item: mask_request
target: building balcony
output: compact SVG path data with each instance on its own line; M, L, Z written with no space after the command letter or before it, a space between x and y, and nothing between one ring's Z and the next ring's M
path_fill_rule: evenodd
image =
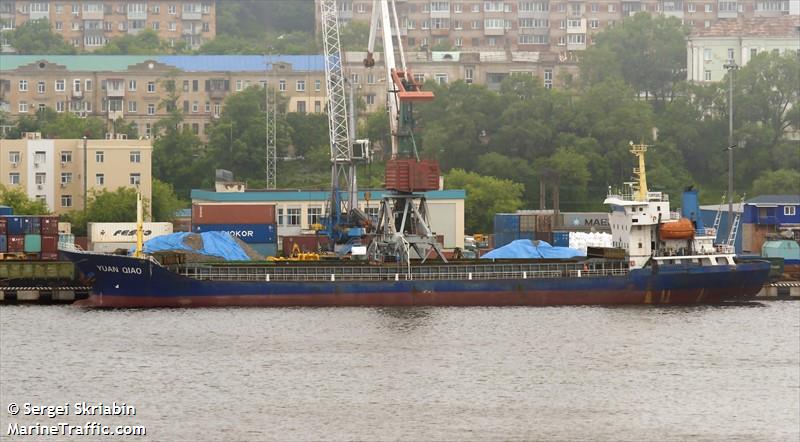
M226 97L227 93L227 91L220 89L211 89L210 91L209 89L209 94L210 98L215 99L221 99Z
M182 11L181 15L181 19L184 20L192 20L197 21L202 20L202 12L198 11Z
M566 48L570 51L585 50L587 46L586 47L586 43L568 43Z
M106 94L108 98L123 98L125 94L125 90L124 87L118 88L113 88L109 87L107 90L107 94Z
M187 36L188 35L201 35L201 28L199 27L195 27L193 28L185 28L181 31L181 35Z
M484 35L489 36L501 36L505 35L506 31L506 29L502 28L485 28L484 31Z
M434 28L430 29L430 32L432 36L447 36L451 33L449 28L441 28L433 29Z
M33 21L34 20L45 19L49 19L49 11L31 11L29 14L29 20Z
M433 9L430 13L430 17L433 18L440 18L449 19L451 15L450 11L449 10L439 11L433 11Z
M82 18L85 20L103 20L104 18L104 13L101 9L100 11L82 11Z
M110 111L112 110L108 111L108 119L112 121L114 121L118 119L124 118L124 113L122 110Z
M579 20L568 20L567 23L568 23L567 30L567 34L585 34L587 31L587 19L581 19Z
M83 97L83 91L81 90L75 91L77 90L72 90L71 93L71 98L76 99L82 99Z
M521 18L537 18L548 19L550 14L550 12L546 11L519 11L518 13L518 17Z
M130 20L146 20L147 18L147 14L146 12L136 11L128 11L127 14L127 19Z

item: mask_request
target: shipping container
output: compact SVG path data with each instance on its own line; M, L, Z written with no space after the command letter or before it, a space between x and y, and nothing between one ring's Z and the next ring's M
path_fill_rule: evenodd
M46 253L50 253L57 252L58 250L59 236L55 235L46 235L42 234L41 237L41 252Z
M40 234L25 234L24 237L24 252L29 253L40 253L42 250L42 239Z
M41 234L41 218L38 216L26 216L22 218L23 226L23 234Z
M238 239L246 243L262 243L277 244L277 226L274 224L200 224L193 226L192 232L196 233L213 232L225 232Z
M71 234L71 223L67 222L58 222L58 233L61 234Z
M568 229L572 231L584 231L589 230L610 232L609 218L609 214L605 212L564 212L560 214L560 224L558 228Z
M564 247L569 247L569 232L559 231L553 233L553 246Z
M0 235L0 253L6 253L7 251L7 239L6 235Z
M284 256L290 256L294 245L297 244L301 252L310 253L316 253L320 251L324 251L329 249L330 240L327 236L317 235L300 235L298 236L285 236L281 238L282 251Z
M270 244L248 244L248 246L258 253L264 256L264 257L277 256L278 252L276 243L272 243Z
M553 241L553 236L552 232L547 231L549 232L535 232L535 239L540 241L544 241L552 245Z
M501 213L495 215L494 220L494 233L518 233L520 230L520 219L518 214L513 214Z
M519 225L519 230L526 232L535 232L537 229L537 219L538 215L530 214L522 214L518 216L520 220Z
M274 204L205 204L193 204L192 209L192 225L207 224L276 224L276 212Z
M518 239L519 239L519 233L495 233L494 236L494 241L493 248L497 248L502 247Z
M536 227L535 232L552 232L553 221L552 223L553 215L538 215L536 221Z
M13 210L12 208L8 206L0 205L0 216L6 216L13 215Z
M387 161L385 169L385 188L389 190L394 190L402 192L420 192L438 190L440 186L440 170L438 162L434 160L397 159Z
M43 235L57 235L59 232L58 227L59 221L58 223L59 217L57 216L44 216L40 218L41 228L40 233Z
M8 253L17 253L24 252L24 245L25 239L24 235L7 235L7 249Z
M89 240L89 244L109 242L111 243L126 242L136 242L136 223L88 223ZM173 227L171 223L165 222L152 223L148 222L143 224L144 241L160 236L173 233Z
M23 223L23 217L17 216L6 217L7 223L7 235L20 235L24 234Z
M4 217L0 217L0 236L2 235L6 235L7 233L8 220Z

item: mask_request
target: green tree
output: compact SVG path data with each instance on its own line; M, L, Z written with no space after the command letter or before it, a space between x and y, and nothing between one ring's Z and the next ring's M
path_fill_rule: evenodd
M8 206L12 208L14 214L21 215L43 215L51 213L48 208L46 202L36 199L30 199L27 195L21 188L17 187L8 188L0 183L0 205Z
M495 213L508 212L514 212L522 207L522 199L523 185L507 180L502 180L491 177L482 176L476 173L465 171L461 169L454 169L445 175L445 189L462 189L466 190L465 213L465 230L469 232L488 232L493 228L493 218Z
M763 172L754 182L751 193L753 196L774 194L800 194L800 171L793 169L781 169Z
M177 198L172 185L157 179L153 179L152 186L152 219L156 222L173 222L176 212L183 207L188 205Z
M673 17L653 16L647 13L638 13L632 17L625 18L621 25L607 28L595 36L595 45L586 49L581 66L583 80L595 82L617 77L617 72L635 91L643 93L648 97L652 95L656 101L667 101L673 97L673 86L685 77L686 61L686 38L689 29L684 27L679 20Z
M75 54L75 48L66 41L59 34L53 33L51 23L46 19L26 21L13 31L7 31L3 33L6 37L10 45L16 50L18 54L33 54L52 55Z
M574 148L561 147L543 163L544 169L557 173L559 177L559 196L561 210L578 210L595 202L590 200L587 194L587 186L591 177L588 159Z
M72 223L72 233L79 237L86 235L88 222L131 222L136 220L137 214L137 190L130 187L122 187L113 191L92 189L90 192L86 209L71 211L61 217L64 221ZM147 219L149 211L149 202L144 200L144 218Z
M102 118L96 117L81 118L70 112L65 112L57 114L53 120L44 122L40 129L44 137L48 138L67 139L78 139L86 136L90 139L103 139L106 131L106 123Z
M161 39L156 31L148 29L135 34L126 34L112 38L106 45L94 51L95 54L108 55L155 55L160 54L185 52L186 48L186 44L182 41L177 42L172 48L166 40Z

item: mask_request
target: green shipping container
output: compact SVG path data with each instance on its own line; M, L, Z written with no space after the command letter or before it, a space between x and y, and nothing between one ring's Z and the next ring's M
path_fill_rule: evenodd
M70 262L61 262L55 261L51 262L23 261L0 261L0 280L15 280L22 279L26 280L37 279L45 279L74 280L75 274L75 270L74 265Z
M29 253L41 253L41 234L26 234L24 241L24 252Z

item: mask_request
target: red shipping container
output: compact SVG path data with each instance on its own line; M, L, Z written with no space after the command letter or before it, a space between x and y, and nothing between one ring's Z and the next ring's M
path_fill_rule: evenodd
M41 249L42 253L49 253L56 252L57 254L58 248L58 239L59 239L58 235L41 235Z
M58 235L58 228L59 216L44 216L40 218L41 222L41 235Z
M275 205L271 204L193 204L192 209L192 224L274 224L276 221L275 212L276 214Z
M88 250L88 237L84 236L80 236L82 237L75 237L75 244L83 250Z
M20 252L24 252L24 243L25 235L7 235L7 249L9 253Z
M440 168L437 161L433 160L398 159L387 161L385 172L385 189L403 192L422 192L435 190L439 189Z
M282 239L283 255L287 257L291 255L294 244L297 244L301 252L306 253L316 253L321 250L327 250L329 246L330 240L327 236L305 235L298 236L284 236Z
M7 233L7 219L2 217L0 217L0 235L6 235Z
M58 260L58 252L42 252L40 255L40 259L45 260L51 261Z

